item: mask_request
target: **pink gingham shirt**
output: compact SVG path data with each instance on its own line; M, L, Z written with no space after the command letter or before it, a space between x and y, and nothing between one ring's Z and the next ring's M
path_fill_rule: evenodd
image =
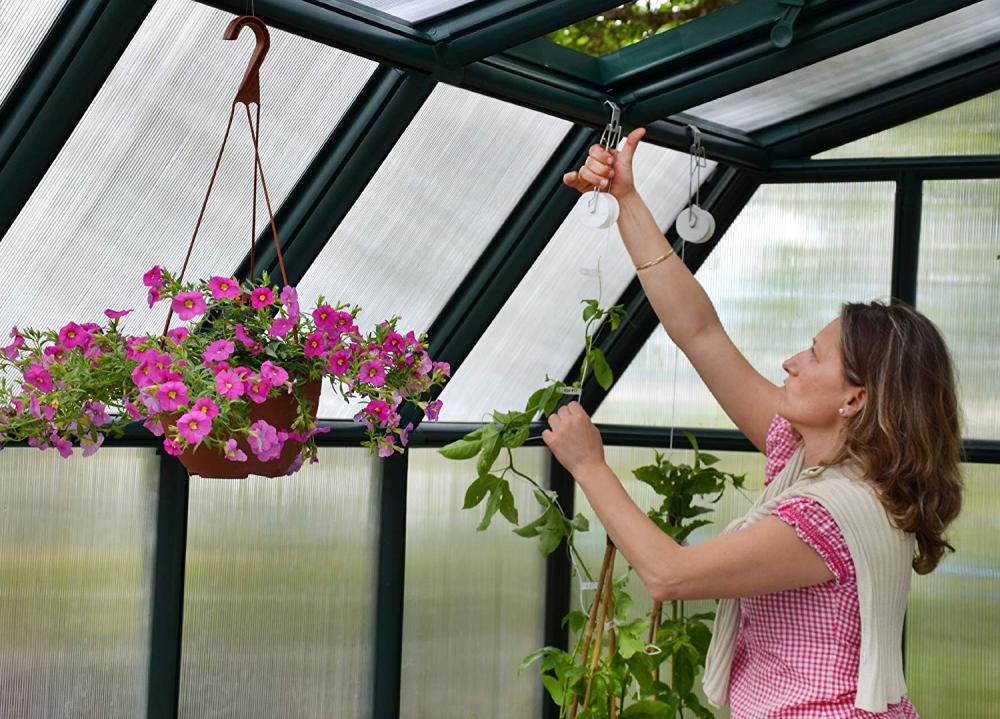
M920 719L908 698L889 706L886 712L874 713L855 708L861 629L855 568L844 537L829 512L815 500L795 496L781 503L772 513L796 529L797 534L821 555L835 577L819 585L740 599L740 620L730 679L731 719ZM782 470L802 439L785 418L776 415L766 437L766 484Z

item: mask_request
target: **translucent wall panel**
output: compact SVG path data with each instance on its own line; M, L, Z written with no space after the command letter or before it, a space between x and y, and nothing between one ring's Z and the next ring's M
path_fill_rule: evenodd
M571 212L441 395L445 405L441 418L452 421L478 420L491 409L521 409L532 392L543 384L546 374L562 380L583 349L582 299L599 298L605 306L615 303L634 275L634 268L615 227L609 230L587 229ZM688 160L687 155L644 144L635 155L636 182L659 225L665 228L672 223L688 199ZM703 177L714 168L710 164Z
M449 11L462 6L472 4L470 0L362 0L362 4L393 15L399 18L412 22L418 22Z
M373 658L378 484L378 466L365 449L321 449L319 464L311 465L292 477L227 480L191 478L190 493L179 715L183 717L334 717L352 719L370 716Z
M0 53L0 106L6 99L8 94L64 5L66 0L33 0L29 3L16 0L0 0L0 36L5 40Z
M1000 354L997 350L1000 327L1000 260L996 260L1000 247L1000 180L924 182L923 194L917 304L941 329L950 348L957 371L966 436L972 438L1000 439Z
M446 460L432 448L410 452L407 498L406 571L401 705L407 719L499 719L536 716L541 700L541 683L527 671L518 678L517 671L523 657L543 645L545 561L537 549L537 541L514 536L511 526L499 514L486 532L476 532L485 505L469 510L462 509L465 492L476 476L475 463ZM546 485L549 452L534 447L515 452L515 467ZM523 524L539 515L530 484L513 478L511 487Z
M710 452L721 459L716 466L722 471L746 475L744 490L727 489L711 514L702 515L713 523L694 531L687 543L698 544L716 536L731 521L746 512L764 485L764 456L756 453ZM637 505L645 512L657 506L662 502L651 488L635 479L632 471L639 467L655 463L655 450L651 448L605 447L606 461ZM605 548L605 532L582 490L577 485L576 500L576 511L582 512L591 521L591 531L577 535L576 545L592 576L598 576ZM627 588L634 601L631 617L649 614L652 604L648 591L638 575L631 571ZM571 606L575 609L581 607L588 611L593 598L592 589L581 593L578 578L572 579ZM682 602L685 615L716 610L717 603L714 599ZM686 450L668 450L669 440L665 437L662 451L673 463L692 463L693 452ZM615 576L618 580L628 571L626 559L619 553L616 558ZM701 691L701 676L695 681L695 689L704 706L708 706ZM714 716L721 718L730 716L728 710L716 710ZM664 617L671 617L672 607L666 604ZM703 501L702 506L714 506Z
M1000 154L1000 92L994 92L916 120L867 137L817 155L817 159L912 156L987 154Z
M893 223L894 185L890 183L817 185L765 185L758 190L697 274L733 341L758 371L778 385L784 380L783 360L810 345L812 337L839 314L841 303L889 297ZM682 353L678 352L661 327L657 329L595 413L596 421L650 425L675 425L727 428L733 426Z
M503 102L444 85L437 86L300 284L300 298L311 303L318 294L363 306L361 324L365 329L393 315L401 315L401 326L425 332L568 131L568 123ZM322 417L349 417L356 413L328 389L319 410Z
M100 717L128 719L145 715L150 642L151 570L155 536L158 460L151 450L103 449L95 457L63 460L56 453L12 448L0 453L0 685L0 716L33 719L56 717Z
M156 262L179 272L224 133L229 109L253 48L252 33L246 32L235 42L224 41L221 36L232 15L186 0L162 0L157 3L6 236L0 242L0 265L18 269L6 274L0 302L0 325L57 326L68 321L103 321L103 308L141 308L125 321L127 330L160 332L167 310L162 304L147 312L141 274ZM373 63L272 28L271 48L262 69L262 157L272 201L276 210L374 68ZM193 278L234 271L249 249L253 154L243 108L237 119L188 271ZM261 202L259 228L267 212Z
M693 115L748 131L756 130L873 89L976 50L1000 39L1000 0L983 0L967 7L866 45L688 110Z
M964 465L963 473L966 486L961 513L949 532L950 541L957 551L947 556L932 574L914 577L908 608L906 628L906 668L908 689L914 704L923 717L961 717L965 719L988 719L995 716L1000 702L1000 687L996 680L1000 670L1000 563L996 549L1000 533L1000 486L995 465Z

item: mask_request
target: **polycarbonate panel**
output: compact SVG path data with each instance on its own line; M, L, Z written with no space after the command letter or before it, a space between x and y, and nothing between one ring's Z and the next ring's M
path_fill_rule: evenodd
M721 460L716 466L722 471L746 475L745 488L741 490L727 488L721 500L715 506L703 501L703 506L714 506L714 511L702 516L713 524L694 530L687 544L698 544L718 535L729 522L746 512L764 485L764 457L759 453L709 452ZM635 479L632 471L639 467L656 463L654 448L605 447L606 461L637 505L645 512L660 505L661 500L651 488ZM592 577L597 580L604 554L606 533L582 490L577 485L575 510L586 515L591 525L590 531L576 535L576 545ZM635 602L630 617L648 616L652 606L652 600L643 582L635 572L630 572L627 591ZM593 599L592 589L581 593L579 579L575 576L571 583L571 608L588 610ZM682 610L687 617L696 613L716 611L716 600L681 601ZM669 437L665 436L662 451L672 463L692 463L694 453L689 450L668 450ZM616 555L614 576L620 580L627 571L627 561L621 553ZM695 683L695 691L704 706L708 706L703 694L700 674ZM728 709L713 711L716 717L729 717ZM664 617L670 617L673 609L668 602L664 608Z
M1000 336L1000 261L996 258L1000 249L1000 180L941 181L925 182L923 188L920 252L918 267L917 305L940 328L951 351L958 378L965 437L1000 440L1000 353L996 347Z
M150 610L159 462L153 450L104 448L95 457L62 459L55 451L10 448L0 453L0 685L0 716L24 719L47 719L51 717L94 717L128 719L145 715L150 644Z
M634 275L634 267L615 227L606 231L587 228L571 212L444 390L442 419L452 421L479 421L491 410L522 409L529 395L544 384L546 375L563 380L584 347L582 299L601 299L605 307L616 302ZM637 184L659 225L664 228L673 222L688 199L688 155L650 145L642 145L634 156ZM702 175L704 179L715 167L711 162ZM600 266L600 278L594 272Z
M370 717L374 653L375 586L379 466L364 449L321 449L319 462L290 477L231 480L191 478L190 490L179 711L180 717L333 717L351 719Z
M967 7L892 35L688 110L691 115L748 131L754 131L882 86L974 51L1000 39L1000 0L983 0Z
M0 37L4 40L0 53L0 106L6 99L8 94L65 4L66 0L33 0L29 3L19 0L0 0Z
M867 137L817 155L817 159L913 156L1000 154L1000 92L994 92L930 115Z
M914 576L906 620L906 671L909 694L922 717L961 717L965 719L993 719L1000 704L1000 687L996 680L1000 670L1000 564L996 549L1000 534L997 518L1000 514L1000 490L996 465L963 465L965 488L962 511L946 535L957 552L947 555L933 573L923 576Z
M839 313L842 302L885 299L889 297L893 226L894 186L891 182L859 184L820 184L764 185L758 190L696 275L710 297L728 334L754 367L771 381L781 385L785 376L780 364L787 358L810 345L812 338ZM595 413L595 421L660 426L734 427L684 355L676 349L662 328L657 328Z
M252 33L246 30L236 42L223 41L222 34L232 15L186 0L159 0L0 245L0 265L18 270L6 273L0 304L0 328L12 325L58 326L68 321L103 321L103 308L140 308L124 322L128 332L160 332L168 309L161 304L148 312L140 275L157 262L176 272L181 268L223 136L231 103L253 49ZM271 28L271 48L261 70L262 99L261 154L273 207L277 208L327 137L376 64ZM245 113L241 104L189 267L190 279L234 271L250 248L253 153ZM258 229L266 223L266 209L260 196Z
M401 699L402 715L410 719L455 718L500 719L537 716L542 685L534 672L516 673L523 657L543 645L545 578L545 560L537 549L537 540L515 536L510 525L499 514L486 532L476 532L485 505L469 510L462 509L465 492L476 476L475 463L447 460L431 449L410 451L407 500L406 574ZM514 465L544 486L547 482L549 454L542 448L517 449ZM528 483L512 478L511 486L523 525L536 517L540 510Z
M402 328L426 331L568 131L570 123L447 85L437 86L300 284L300 298L311 304L317 295L362 306L361 323L364 330L394 315L400 315ZM351 417L356 413L326 386L320 409L320 417Z
M470 0L360 0L362 4L411 22L417 22L428 19L462 6L473 4Z

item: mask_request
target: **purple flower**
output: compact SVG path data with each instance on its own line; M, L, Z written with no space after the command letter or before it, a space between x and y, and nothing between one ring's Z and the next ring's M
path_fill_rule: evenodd
M204 313L207 307L204 297L199 291L181 292L175 296L172 302L171 307L182 321L187 321Z
M279 436L277 430L264 420L259 420L250 425L248 432L247 441L254 455L261 461L269 461L280 456L283 446L283 441Z
M28 369L24 372L24 376L27 382L44 392L50 392L54 389L51 376L41 363L33 362Z
M390 332L383 342L382 349L385 351L390 352L401 353L405 351L405 341L402 335L396 332Z
M318 329L326 331L334 329L335 311L327 305L319 305L312 313L315 324Z
M251 379L246 385L246 392L254 402L259 404L265 401L271 388L270 383L262 377L251 378Z
M153 307L155 303L161 299L159 292L156 288L150 288L147 294L147 299L148 307L151 308Z
M172 339L176 343L180 343L187 339L190 333L188 329L183 327L178 327L168 331L167 336Z
M413 428L414 427L411 421L404 429L400 431L400 441L402 446L405 447L409 444L409 435Z
M219 413L220 411L218 407L212 399L208 397L202 397L195 401L192 407L192 411L204 413L210 420L215 418Z
M220 276L212 276L208 283L211 295L214 299L218 299L234 298L239 296L241 292L239 284L234 279Z
M384 423L388 420L390 409L387 403L381 400L371 400L364 409L364 413L374 418L380 423Z
M164 436L164 431L161 421L150 418L144 421L143 426L155 436Z
M53 446L58 450L60 455L65 459L73 455L73 447L71 442L61 437L57 434L53 433L50 437L50 440Z
M290 319L297 320L300 315L300 307L298 301L296 288L285 285L281 291L280 296L281 301L285 306Z
M10 336L13 340L12 343L3 348L2 351L6 358L12 360L16 360L18 356L20 347L24 345L25 341L18 331L15 325L10 332Z
M104 315L110 319L117 319L126 316L135 310L132 309L122 310L104 309Z
M329 356L327 370L334 375L339 376L347 372L350 368L351 356L351 352L345 349L341 349Z
M305 458L305 454L301 451L295 458L286 473L286 476L291 476L295 474L300 470L304 463Z
M384 366L380 360L372 359L362 365L359 374L359 379L363 382L377 388L383 386L385 382L385 375Z
M428 404L425 410L425 414L428 420L433 421L438 420L441 408L443 404L441 400L434 400Z
M303 346L303 351L306 357L316 357L322 355L326 350L326 341L321 331L316 331L308 335Z
M131 379L136 386L142 388L157 383L158 379L156 376L157 372L150 361L143 361L131 372Z
M446 377L450 378L451 372L450 364L446 362L433 362L433 368L435 371L439 371Z
M204 351L202 357L206 366L213 362L218 362L228 359L235 349L235 344L231 340L221 339L211 343Z
M156 392L156 399L160 405L162 411L170 412L187 405L189 401L187 386L180 382L166 382L160 385Z
M97 426L101 426L109 423L113 420L106 412L105 405L98 401L89 401L82 406L85 414L92 423Z
M394 439L391 434L377 440L378 450L378 456L384 458L392 456L394 449Z
M225 442L225 455L227 460L237 462L245 462L248 460L246 453L239 449L235 439L230 439Z
M288 380L288 374L286 370L281 367L273 364L270 360L263 362L261 369L261 377L273 386L280 386L285 384Z
M51 345L44 348L43 353L49 363L60 363L64 361L66 349L61 345L57 344L55 345Z
M160 265L155 265L143 275L143 284L148 287L155 288L159 288L163 286L162 271Z
M216 390L218 394L229 399L236 399L244 394L245 388L242 380L237 372L228 369L220 372L216 375Z
M74 322L70 322L61 328L58 334L60 343L68 349L76 347L82 347L86 348L90 343L92 339L91 335L82 327Z
M296 321L297 320L290 317L276 317L272 323L268 330L268 334L276 337L283 338L294 328Z
M172 439L165 437L163 441L163 446L166 453L172 456L179 456L183 453L183 449L177 440Z
M180 435L190 444L197 444L211 431L212 421L204 412L195 411L191 411L182 415L179 419L176 426Z
M81 438L81 446L83 450L82 455L84 457L89 457L96 453L103 443L105 438L103 434L98 434L96 440L91 440L87 437Z
M251 304L253 308L258 309L271 305L274 301L274 293L269 287L261 287L253 290L251 294Z
M130 400L126 400L124 404L127 412L132 418L136 420L140 419L144 416L137 406Z
M333 330L341 333L345 333L355 329L353 323L355 318L348 312L341 311L335 313L333 320Z
M237 323L235 326L235 336L237 340L246 347L254 351L260 347L260 344L258 343L246 333L245 329L241 323Z

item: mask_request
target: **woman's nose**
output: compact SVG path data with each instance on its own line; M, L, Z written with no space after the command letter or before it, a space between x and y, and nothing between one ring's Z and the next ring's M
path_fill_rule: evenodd
M792 376L794 373L794 365L793 360L796 358L792 357L787 359L782 363L782 369Z

